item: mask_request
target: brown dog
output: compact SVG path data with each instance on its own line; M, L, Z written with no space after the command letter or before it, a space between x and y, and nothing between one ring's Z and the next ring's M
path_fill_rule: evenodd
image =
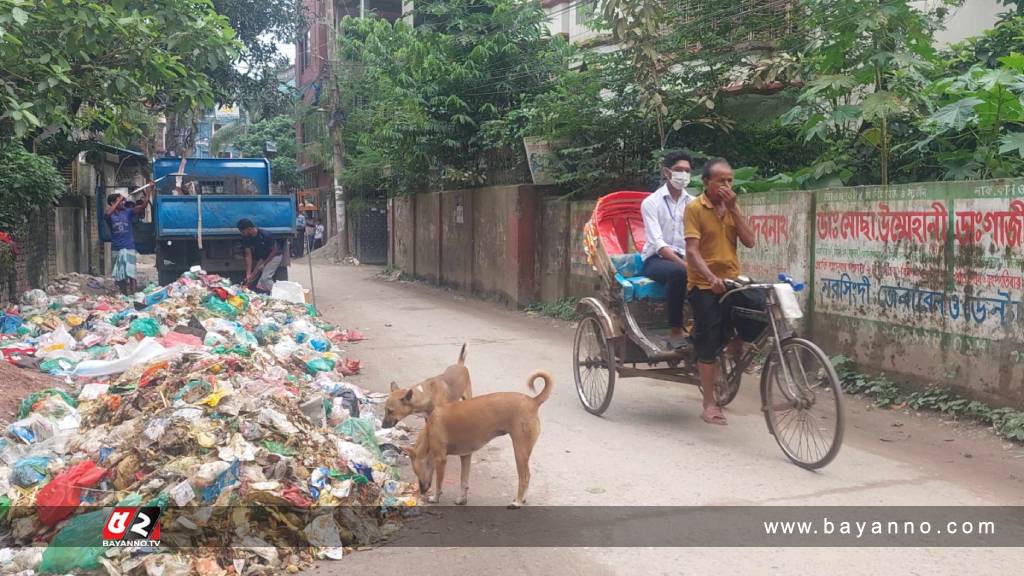
M436 470L436 482L433 496L427 502L436 503L441 495L447 455L461 456L461 494L455 504L467 504L471 455L497 437L508 434L512 440L519 480L517 495L508 508L518 508L525 502L524 497L530 481L529 459L540 432L539 407L552 393L553 379L548 372L537 370L528 377L527 387L535 393L534 381L538 378L544 380L544 388L534 397L515 392L492 393L458 402L436 405L417 441L412 453L412 464L419 481L420 493L424 495L430 490L432 477Z
M465 366L466 344L463 344L456 364L450 366L440 375L429 378L418 384L407 389L400 388L395 382L391 382L391 390L385 404L385 415L381 425L385 428L390 428L411 414L416 413L429 414L434 410L436 396L439 402L453 402L473 397L469 371Z

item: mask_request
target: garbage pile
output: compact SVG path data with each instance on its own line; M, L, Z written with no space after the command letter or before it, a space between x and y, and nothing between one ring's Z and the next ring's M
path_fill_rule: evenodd
M371 545L396 526L395 517L417 503L414 486L401 481L395 466L398 454L391 443L404 440L402 430L380 430L374 410L383 399L343 380L359 369L358 362L344 357L340 347L363 336L327 324L295 294L277 298L257 295L195 268L167 287L151 287L134 298L88 295L71 280L49 294L34 289L0 318L0 351L4 362L54 375L54 387L32 393L21 402L17 420L7 425L0 451L0 573L107 573L112 575L255 574L295 572L316 558L340 559L347 548ZM159 530L141 530L124 542L110 542L114 507L135 506L158 518Z

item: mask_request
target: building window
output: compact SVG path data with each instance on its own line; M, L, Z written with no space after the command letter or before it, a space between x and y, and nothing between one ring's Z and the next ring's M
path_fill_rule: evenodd
M309 68L310 62L310 47L312 43L312 29L307 27L299 42L300 57L298 59L300 64L299 69L300 73Z

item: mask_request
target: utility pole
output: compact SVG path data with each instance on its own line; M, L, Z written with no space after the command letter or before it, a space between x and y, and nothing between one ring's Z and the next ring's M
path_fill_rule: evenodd
M326 14L328 35L327 48L327 60L324 68L326 81L328 82L328 128L332 151L332 174L334 195L336 203L336 223L338 236L337 243L336 260L341 261L349 256L347 220L344 192L340 182L340 176L344 167L344 147L342 128L344 117L340 104L337 70L339 63L337 57L337 40L338 33L335 0L326 0L324 4Z

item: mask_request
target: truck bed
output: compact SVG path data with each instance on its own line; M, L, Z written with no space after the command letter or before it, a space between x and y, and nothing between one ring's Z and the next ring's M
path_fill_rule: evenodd
M292 196L276 195L256 195L234 196L219 195L185 196L157 195L155 205L156 237L162 240L171 239L196 238L199 226L197 205L202 205L202 234L204 238L238 237L237 221L247 217L258 227L276 235L289 236L295 234L295 206Z

